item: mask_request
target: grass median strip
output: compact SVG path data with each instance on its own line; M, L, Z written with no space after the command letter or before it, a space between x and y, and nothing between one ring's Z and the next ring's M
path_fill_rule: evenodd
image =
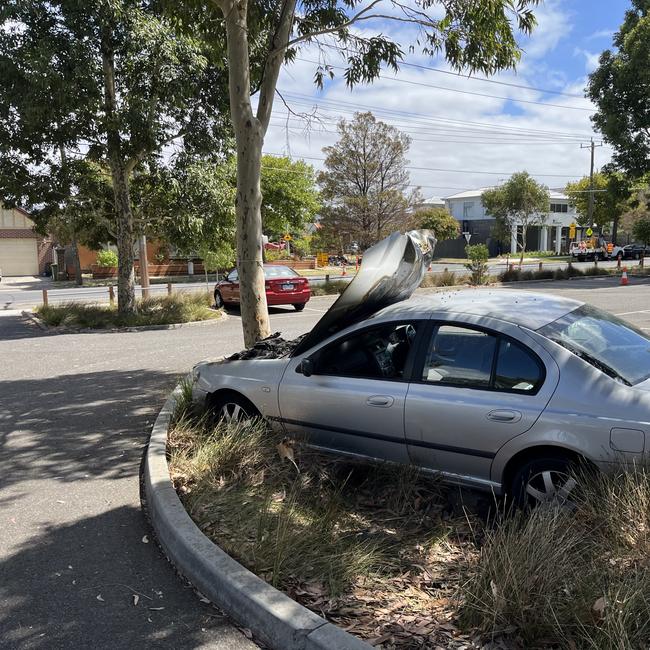
M610 476L582 476L574 512L547 506L528 513L497 513L504 504L492 509L492 517L479 517L475 508L449 508L453 488L445 488L434 478L409 467L350 462L309 449L305 444L270 433L262 421L217 426L181 414L171 428L168 447L172 480L188 512L204 533L242 564L307 607L353 633L384 648L475 647L498 642L497 647L629 648L648 647L650 640L650 476L643 468Z
M102 329L122 327L168 325L221 318L221 312L211 308L212 298L209 294L201 292L195 293L178 293L162 297L152 297L138 300L136 314L129 316L121 316L114 306L93 303L69 302L56 305L40 306L35 310L38 317L47 325L53 327L65 327L73 329Z

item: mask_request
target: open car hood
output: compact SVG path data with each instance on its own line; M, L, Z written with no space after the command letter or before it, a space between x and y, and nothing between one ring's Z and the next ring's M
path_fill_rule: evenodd
M303 353L332 335L367 318L387 306L408 299L419 285L432 259L437 240L431 230L418 230L402 234L398 232L392 234L365 251L359 271L336 301L309 333L304 337L292 352L292 357Z

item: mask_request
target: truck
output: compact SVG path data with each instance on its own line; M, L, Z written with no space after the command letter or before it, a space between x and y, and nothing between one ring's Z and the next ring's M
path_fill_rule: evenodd
M572 258L578 261L605 260L623 259L625 255L623 247L615 245L601 237L594 236L579 242L573 242L570 246L569 252Z

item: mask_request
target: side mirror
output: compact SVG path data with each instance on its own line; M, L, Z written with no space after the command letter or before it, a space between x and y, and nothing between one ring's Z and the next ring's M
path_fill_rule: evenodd
M314 370L314 363L312 359L306 358L301 361L300 367L300 371L305 377L309 377L313 374Z

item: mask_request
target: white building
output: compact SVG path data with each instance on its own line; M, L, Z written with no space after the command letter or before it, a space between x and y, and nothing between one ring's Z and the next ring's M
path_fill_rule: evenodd
M529 250L553 250L558 253L568 248L568 230L571 223L575 223L577 218L575 207L571 205L568 197L560 192L550 191L550 199L549 212L545 219L543 225L529 228L527 246ZM445 198L445 206L455 219L459 221L462 232L468 232L472 234L472 243L485 243L491 236L491 232L495 219L486 212L481 199L483 192L491 188L482 188L455 194ZM517 250L516 238L514 234L511 240L511 253L515 254Z

